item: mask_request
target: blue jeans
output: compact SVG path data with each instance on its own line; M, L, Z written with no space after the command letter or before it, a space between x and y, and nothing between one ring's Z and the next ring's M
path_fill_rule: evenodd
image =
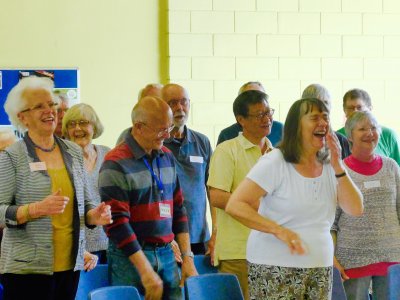
M348 300L363 300L368 299L368 293L371 281L372 279L373 300L385 300L386 298L387 280L387 276L368 276L366 277L356 278L347 280L343 283Z
M181 288L179 287L180 279L178 271L178 266L175 260L171 246L168 244L167 246L154 248L145 246L143 252L153 268L154 271L159 275L163 282L163 295L162 299L181 300L182 298ZM145 291L140 279L139 274L136 269L127 256L110 241L109 246L108 258L109 274L111 285L132 285L136 287L143 296Z

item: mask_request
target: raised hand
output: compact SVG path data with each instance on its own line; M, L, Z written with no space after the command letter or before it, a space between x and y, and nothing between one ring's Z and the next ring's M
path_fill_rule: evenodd
M61 189L58 189L57 191L48 196L44 199L41 201L31 204L32 208L30 213L32 217L37 217L51 215L55 215L62 214L69 200L70 200L69 197L63 196L61 194Z

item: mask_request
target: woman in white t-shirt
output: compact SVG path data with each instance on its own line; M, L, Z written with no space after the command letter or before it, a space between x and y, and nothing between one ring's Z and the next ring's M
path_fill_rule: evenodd
M245 225L253 229L248 239L247 252L247 259L249 263L249 279L251 299L318 299L330 299L332 282L333 246L330 229L334 220L336 203L347 213L354 216L361 215L363 211L362 195L347 175L340 156L341 150L337 137L330 131L328 111L324 103L319 100L311 98L296 101L289 110L285 123L283 140L279 148L263 156L249 173L230 198L226 211ZM324 150L326 143L330 150L330 164ZM261 197L260 207L256 204Z

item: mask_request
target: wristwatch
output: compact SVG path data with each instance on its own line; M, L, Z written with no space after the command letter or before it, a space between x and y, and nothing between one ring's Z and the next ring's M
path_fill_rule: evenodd
M183 258L187 256L187 257L191 257L193 260L194 256L194 253L191 251L186 252L182 253L181 257L182 255L182 259Z

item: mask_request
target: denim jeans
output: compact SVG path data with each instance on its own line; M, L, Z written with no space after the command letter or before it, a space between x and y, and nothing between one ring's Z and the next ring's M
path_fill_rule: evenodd
M373 300L385 300L386 298L387 280L387 276L367 276L365 277L350 279L343 282L344 286L348 300L363 300L368 299L368 293L371 281L372 279Z
M178 266L175 260L171 246L168 244L167 246L154 248L146 246L144 247L143 252L153 268L154 271L159 275L163 282L163 295L162 299L181 300L182 298L181 288L179 286L180 279L178 271ZM110 241L109 246L108 258L109 274L111 285L132 285L136 287L143 296L145 291L140 279L139 274L136 269L127 256Z

